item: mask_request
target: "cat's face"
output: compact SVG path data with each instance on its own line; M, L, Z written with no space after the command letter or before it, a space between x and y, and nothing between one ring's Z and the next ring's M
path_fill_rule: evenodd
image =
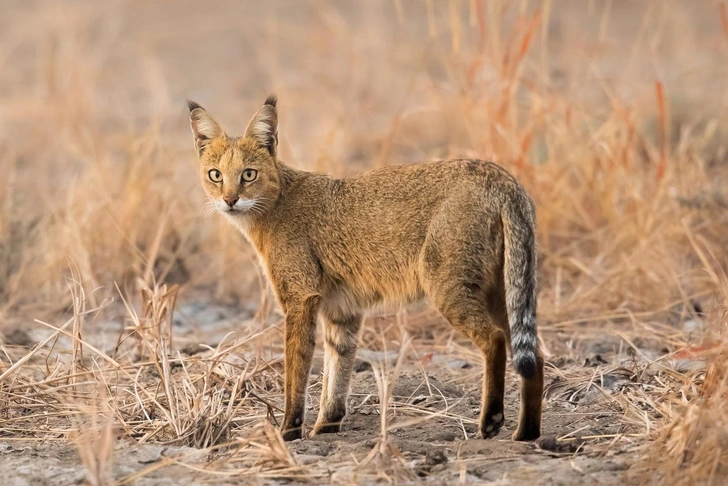
M264 149L260 148L255 141L245 138L230 138L225 136L209 144L200 156L200 172L201 182L210 202L215 209L230 216L246 215L250 212L261 214L277 199L279 190L279 177L273 156Z
M252 119L243 137L235 138L227 136L211 116L201 107L195 103L189 102L191 125L199 157L201 182L209 200L208 204L211 208L231 217L241 217L253 215L264 215L278 197L280 188L279 174L276 163L277 127L277 116L274 98L269 98Z

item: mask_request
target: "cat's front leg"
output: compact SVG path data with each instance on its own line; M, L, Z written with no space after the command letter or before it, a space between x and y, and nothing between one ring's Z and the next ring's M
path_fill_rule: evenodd
M286 304L287 312L285 323L285 410L283 423L281 429L282 437L287 441L298 439L302 437L305 414L305 406L307 387L315 345L316 321L320 299L316 296L310 296L299 301Z

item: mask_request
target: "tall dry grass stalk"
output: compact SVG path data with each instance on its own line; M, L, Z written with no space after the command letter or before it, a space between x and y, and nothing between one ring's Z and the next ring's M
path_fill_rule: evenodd
M113 434L129 440L204 447L220 455L208 470L193 461L167 459L144 471L175 464L201 474L252 474L299 478L315 473L298 463L266 421L281 413L282 378L279 329L272 323L272 301L244 241L222 221L206 217L181 99L198 96L239 134L249 111L273 89L281 96L281 156L293 165L344 175L377 166L451 157L494 158L520 179L537 202L540 269L539 317L542 345L549 358L581 362L594 344L614 343L615 360L632 360L609 365L607 372L627 374L639 383L609 399L627 433L599 439L643 445L652 439L661 474L672 481L718 481L725 470L724 433L710 421L725 421L724 316L716 309L726 303L725 265L728 260L728 154L725 110L728 43L725 1L693 7L684 2L430 1L380 0L354 7L322 1L293 8L231 1L214 12L160 4L16 3L0 19L0 165L0 325L42 329L31 348L3 344L0 354L0 417L12 437L48 437L91 424L92 435L76 437L91 482L108 480ZM172 327L175 305L204 301L254 308L256 326L191 356L184 354ZM430 313L406 324L413 345L478 357ZM382 412L381 437L368 461L390 453L392 386L391 370L375 368ZM593 370L553 368L570 398L597 388ZM113 315L125 323L115 349L102 344ZM689 351L691 361L711 363L702 371L685 372L670 363ZM403 329L390 327L384 343L403 342ZM715 354L697 355L700 345Z
M712 325L700 344L683 350L681 355L706 364L684 377L684 385L659 404L664 423L657 430L654 444L650 448L650 458L658 467L640 466L635 473L641 474L640 479L645 483L665 482L671 484L722 484L728 472L728 276L724 267L713 263L705 255L701 255L706 264L706 271L722 288L722 302L714 311Z
M91 407L84 403L79 403L74 427L68 435L69 440L74 444L78 453L80 460L86 471L86 481L91 486L103 486L114 484L112 472L114 448L118 432L114 426L114 413L105 394L105 390L99 389L99 407Z
M391 412L390 408L395 405L393 401L393 390L402 368L407 351L411 344L411 339L405 333L395 364L391 370L388 360L385 359L377 363L371 363L378 392L380 421L380 435L375 446L359 466L365 467L374 461L378 470L386 469L398 466L400 470L405 468L403 456L391 441L389 435ZM382 341L385 345L385 356L386 354L386 341L382 335Z

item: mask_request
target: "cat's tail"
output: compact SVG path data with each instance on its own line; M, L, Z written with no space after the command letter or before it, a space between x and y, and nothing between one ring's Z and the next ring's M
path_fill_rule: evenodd
M518 190L505 206L502 215L504 234L504 275L506 306L511 336L512 359L514 367L522 377L527 378L534 376L537 370L537 362L538 344L536 322L537 288L537 270L535 240L535 208L531 198L522 190Z

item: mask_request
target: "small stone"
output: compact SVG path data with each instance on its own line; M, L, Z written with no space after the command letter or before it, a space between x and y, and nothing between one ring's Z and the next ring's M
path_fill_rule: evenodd
M434 449L426 452L425 463L427 465L432 466L440 464L445 464L449 461L447 457L442 450L438 449Z
M360 373L366 371L372 370L372 368L371 364L367 361L361 360L357 360L355 364L354 370L356 373Z
M535 442L538 448L543 450L550 451L556 451L558 443L554 436L543 436L538 438Z
M579 450L584 443L584 441L578 437L571 440L567 440L559 442L554 436L543 436L535 441L536 446L543 450L559 453L573 453Z

